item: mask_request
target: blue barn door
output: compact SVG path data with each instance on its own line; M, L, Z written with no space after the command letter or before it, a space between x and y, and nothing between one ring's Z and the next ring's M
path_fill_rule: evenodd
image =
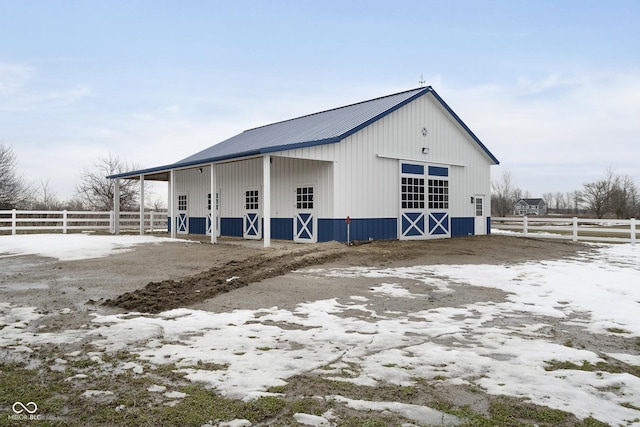
M314 186L305 185L303 186L298 186L295 191L294 228L294 241L301 242L313 243L317 241L317 221L315 213Z
M427 195L428 227L428 234L430 238L442 238L451 237L451 233L449 207L449 173L448 167L428 166Z
M178 198L176 224L176 230L178 234L188 234L189 230L188 204L188 193L179 193Z
M424 239L427 233L426 227L425 208L425 187L424 166L420 165L403 163L401 166L400 210L399 233L399 239Z
M451 237L449 206L449 180L447 167L433 166L426 166L421 164L401 163L400 190L400 206L399 239L426 239Z
M257 188L245 189L245 199L243 221L243 237L249 239L261 239L261 223L260 208L259 189Z

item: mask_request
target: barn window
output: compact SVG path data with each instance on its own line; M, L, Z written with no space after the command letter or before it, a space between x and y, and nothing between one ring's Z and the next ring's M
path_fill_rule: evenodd
M207 200L207 210L211 210L211 193L208 193Z
M448 209L449 200L448 195L448 180L438 179L428 179L428 209Z
M258 210L259 206L258 204L259 198L259 191L257 190L246 190L245 193L245 209L248 210Z
M297 209L313 209L314 205L314 187L298 187L296 190L296 205Z
M402 209L423 209L425 205L425 182L424 178L410 177L402 177L401 195Z
M187 209L187 195L185 194L180 194L182 195L178 195L178 210L181 211L186 211Z

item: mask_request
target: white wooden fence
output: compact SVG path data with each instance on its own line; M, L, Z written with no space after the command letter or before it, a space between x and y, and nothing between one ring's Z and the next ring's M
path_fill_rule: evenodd
M491 230L510 230L521 236L562 239L577 241L588 241L614 243L630 243L634 246L637 238L636 222L635 218L624 220L592 219L569 218L525 217L491 217Z
M5 234L9 231L14 235L22 231L32 232L53 231L60 231L65 234L71 231L105 231L114 232L116 219L113 211L38 211L16 210L0 210L0 234ZM145 211L143 217L143 229L148 232L164 232L168 230L167 211ZM140 212L120 212L119 219L120 230L140 230Z

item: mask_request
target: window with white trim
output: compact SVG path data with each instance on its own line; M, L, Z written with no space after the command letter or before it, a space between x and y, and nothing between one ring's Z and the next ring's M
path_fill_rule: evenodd
M246 190L245 193L245 209L248 210L258 210L259 208L259 190Z
M424 209L425 203L425 179L423 178L403 176L401 179L401 205L403 209Z
M296 209L313 209L314 205L314 187L298 187L296 190Z
M448 209L449 205L448 190L448 180L444 179L428 179L428 209Z
M207 198L207 210L211 211L211 193L208 193Z
M181 211L186 211L187 209L187 195L185 194L180 194L182 195L178 195L178 210Z

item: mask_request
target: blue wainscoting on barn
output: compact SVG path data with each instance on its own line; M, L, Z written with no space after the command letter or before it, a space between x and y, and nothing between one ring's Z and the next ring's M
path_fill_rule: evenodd
M451 217L451 237L474 235L475 227L475 219L472 217Z
M243 237L243 218L220 218L220 233L222 236L237 237Z
M368 219L351 219L350 230L350 240L366 241L370 239L377 240L392 240L397 239L397 218L372 218ZM318 219L318 242L334 241L347 242L347 225L344 219Z
M188 230L189 228L189 234L202 234L202 235L206 234L206 218L194 217L190 217L189 220L189 225Z

